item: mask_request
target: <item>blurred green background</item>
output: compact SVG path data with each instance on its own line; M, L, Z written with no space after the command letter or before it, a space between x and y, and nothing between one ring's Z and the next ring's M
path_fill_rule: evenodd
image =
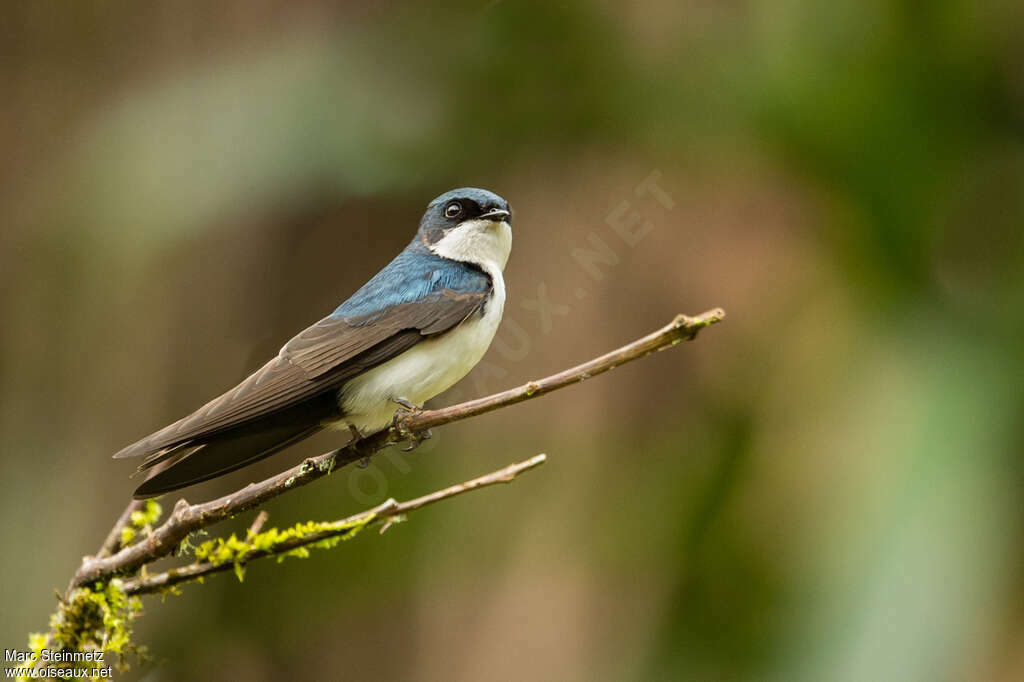
M331 310L408 243L426 202L455 185L485 186L505 196L516 210L505 322L483 364L435 406L515 385L614 348L684 313L722 306L730 317L698 340L552 396L440 430L419 452L380 455L368 469L344 471L269 506L272 523L338 518L393 496L402 500L545 451L551 462L515 483L424 510L383 536L368 534L304 561L251 566L244 584L223 576L167 600L149 599L137 634L163 664L130 672L127 679L663 680L1024 680L1024 424L1024 5L1015 1L749 0L745 2L554 3L512 0L406 6L238 0L217 3L7 2L0 12L0 506L2 543L0 645L23 648L27 631L41 629L82 554L93 552L138 481L110 453L195 408L254 370L292 334ZM323 438L185 494L192 501L225 492L337 444ZM627 244L611 225L637 219L643 238Z

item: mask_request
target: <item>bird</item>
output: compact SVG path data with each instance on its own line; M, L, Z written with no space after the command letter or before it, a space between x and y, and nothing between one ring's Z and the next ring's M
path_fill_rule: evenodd
M421 409L426 401L457 383L479 362L494 337L502 317L506 296L503 272L512 246L512 214L507 201L486 189L467 187L445 192L429 203L411 242L394 259L327 316L291 338L274 357L233 388L188 415L115 453L114 458L146 456L138 470L150 472L133 494L135 499L146 499L217 477L268 457L326 428L347 431L355 438L364 438L390 427L397 411Z

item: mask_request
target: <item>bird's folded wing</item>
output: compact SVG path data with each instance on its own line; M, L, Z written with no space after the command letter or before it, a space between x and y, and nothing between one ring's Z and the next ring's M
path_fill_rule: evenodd
M446 289L425 299L389 306L373 313L350 317L332 315L306 329L286 344L277 356L234 388L208 403L192 414L123 449L114 456L119 458L150 454L189 444L197 444L209 437L258 419L272 415L319 394L339 388L345 381L363 371L393 358L427 337L449 331L483 307L488 292L457 292Z

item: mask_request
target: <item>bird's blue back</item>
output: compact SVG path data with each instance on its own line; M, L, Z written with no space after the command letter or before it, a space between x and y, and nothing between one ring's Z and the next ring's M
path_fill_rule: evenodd
M470 265L441 257L428 250L417 237L393 260L332 313L331 317L351 317L371 314L391 306L424 299L438 294L446 289L461 293L484 293L491 287L490 276Z

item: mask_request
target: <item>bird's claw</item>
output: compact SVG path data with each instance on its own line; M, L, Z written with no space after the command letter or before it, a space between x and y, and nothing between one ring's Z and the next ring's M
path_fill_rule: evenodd
M420 412L423 410L406 399L398 397L390 400L400 407L395 413L393 417L392 427L395 433L401 438L409 440L409 445L401 450L408 452L416 449L422 441L430 439L432 435L430 428L420 431L412 431L408 429L402 424L402 419L406 416Z
M351 444L356 444L363 439L361 434L355 426L349 423L348 428L352 437Z
M432 432L428 427L428 429L408 433L409 445L401 450L403 451L408 452L415 450L420 445L422 441L429 440L432 436Z
M421 411L421 408L412 403L405 398L399 397L395 397L390 400L396 404L403 408L407 411L411 413Z

